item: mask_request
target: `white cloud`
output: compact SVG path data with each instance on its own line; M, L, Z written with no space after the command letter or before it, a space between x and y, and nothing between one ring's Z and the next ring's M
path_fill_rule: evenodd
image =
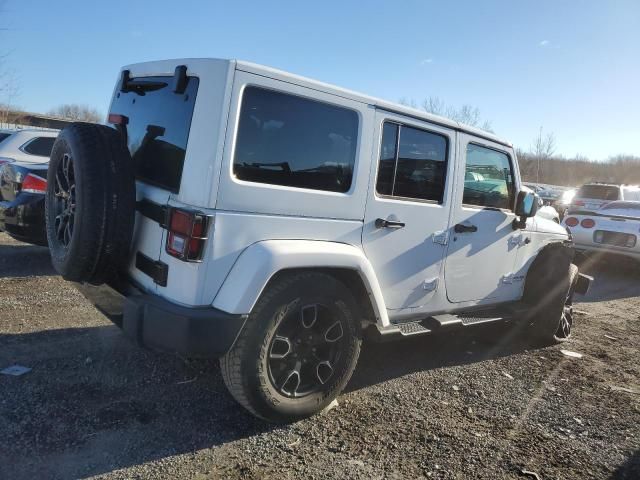
M425 65L433 63L433 59L431 58L427 58L420 61L420 65Z
M551 42L550 41L545 39L539 42L539 46L544 48L550 46Z

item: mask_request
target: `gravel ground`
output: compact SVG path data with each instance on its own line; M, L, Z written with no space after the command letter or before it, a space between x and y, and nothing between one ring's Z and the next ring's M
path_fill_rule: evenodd
M537 478L640 478L640 266L609 259L588 267L598 280L591 294L576 306L580 311L573 339L561 347L584 354L582 359L565 357L558 346L535 349L513 330L493 328L385 344L365 343L357 371L335 410L283 428L266 424L245 413L227 394L215 361L196 361L145 351L133 345L69 284L53 274L46 250L15 242L0 233L0 368L17 363L34 369L21 377L0 376L0 479L65 478L190 478L200 480L218 478Z

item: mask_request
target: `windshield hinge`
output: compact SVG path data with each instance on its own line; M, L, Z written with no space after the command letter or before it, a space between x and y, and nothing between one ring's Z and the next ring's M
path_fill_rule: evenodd
M174 93L181 94L186 90L187 82L187 75L186 77L187 67L184 65L180 65L175 68L172 89Z

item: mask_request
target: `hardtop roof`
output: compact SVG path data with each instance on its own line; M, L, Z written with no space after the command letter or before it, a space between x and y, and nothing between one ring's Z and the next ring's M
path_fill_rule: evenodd
M460 131L504 145L508 147L512 147L511 143L489 132L437 115L396 103L363 94L334 85L255 63L239 60L216 58L181 58L137 63L123 67L123 69L137 69L137 74L143 76L152 75L155 67L165 69L171 65L176 66L181 64L215 62L228 62L234 69L272 78L345 98L373 106L380 109L440 125Z
M267 76L339 96L374 106L381 109L434 123L461 131L499 143L512 148L511 143L489 132L447 118L410 107L353 91L334 85L312 79L274 68L241 60L233 60L238 70Z

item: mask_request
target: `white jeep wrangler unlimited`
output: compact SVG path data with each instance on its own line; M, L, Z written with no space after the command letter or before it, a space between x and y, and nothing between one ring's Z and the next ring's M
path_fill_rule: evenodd
M192 356L219 357L224 380L234 398L252 413L273 422L291 421L320 411L341 392L355 368L364 330L373 331L380 337L402 337L507 320L520 321L543 341L562 341L571 334L573 293L585 293L591 281L572 265L573 249L567 230L552 221L534 216L538 204L534 193L523 190L513 146L493 135L443 118L258 65L220 59L183 59L136 64L123 68L115 88L108 118L110 126L76 123L62 131L54 146L50 163L46 201L47 232L53 264L65 279L81 283L80 289L128 335L140 344Z

